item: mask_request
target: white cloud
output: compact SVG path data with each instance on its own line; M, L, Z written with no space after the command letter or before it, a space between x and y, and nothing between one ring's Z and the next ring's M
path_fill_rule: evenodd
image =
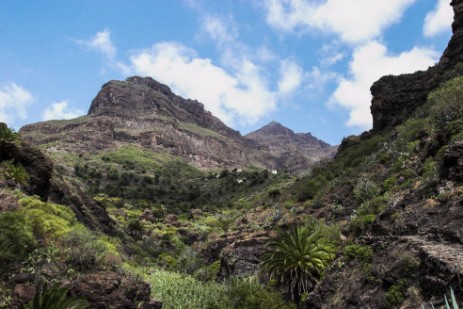
M303 72L302 68L292 61L288 60L283 60L280 65L280 79L278 83L278 91L283 94L287 94L292 92L296 90L300 85L303 79Z
M219 17L215 16L206 16L203 20L202 28L211 38L220 44L224 44L228 43L233 42L237 39L238 35L237 30L233 25L232 19L226 21Z
M323 92L327 83L338 79L338 75L334 72L325 70L321 70L317 67L313 67L311 71L308 74L308 79L309 81L308 88L313 91L314 90L319 92Z
M299 0L267 0L265 5L267 10L267 21L271 26L284 31L304 30L303 31L320 31L338 35L342 41L356 44L367 41L380 36L384 29L393 24L399 21L403 13L415 0L374 0L373 5L371 0L327 0L323 1Z
M172 87L174 92L188 98L196 99L205 104L206 109L210 111L228 124L239 122L246 124L252 124L275 109L276 105L275 94L268 88L266 79L262 77L259 67L252 62L245 59L241 60L235 71L231 73L212 63L210 59L198 57L195 51L177 43L171 42L164 42L153 45L151 49L146 49L133 53L130 57L130 65L125 67L135 73L150 76Z
M76 42L81 45L89 49L97 51L101 53L109 59L113 59L116 55L116 48L112 42L109 30L105 29L105 30L96 33L94 37L93 37L88 40L77 40Z
M450 0L438 0L435 9L427 14L424 24L423 28L423 32L426 37L432 37L443 32L451 30L451 26L453 19L453 10L450 4Z
M66 101L61 101L52 104L45 109L42 115L42 120L63 119L71 119L76 118L83 115L84 111L70 107L68 106L68 102Z
M27 118L27 108L34 100L34 98L30 92L15 83L11 82L3 86L0 90L0 121L8 123L10 125L14 123L18 119L23 120Z
M349 78L341 77L338 87L334 92L331 99L332 103L342 106L350 111L350 115L347 125L353 127L358 127L364 129L369 129L372 125L372 119L370 111L371 95L369 90L372 84L382 76L392 74L396 75L406 73L411 73L428 67L432 65L437 61L438 53L430 49L415 47L411 50L395 55L388 54L387 47L376 41L372 41L355 49L350 64L350 72L351 76Z

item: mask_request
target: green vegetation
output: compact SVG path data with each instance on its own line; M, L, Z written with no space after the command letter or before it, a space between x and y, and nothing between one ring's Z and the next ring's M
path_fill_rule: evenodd
M87 308L87 302L80 298L76 297L72 297L67 295L68 289L57 284L56 284L49 288L45 285L40 285L35 295L33 300L25 306L25 309L83 309Z
M27 172L22 165L18 164L19 165L14 165L12 161L3 161L0 165L0 169L2 172L5 179L13 181L17 186L20 185L24 185L28 184L29 176Z
M276 279L286 290L288 295L298 304L301 299L301 295L311 290L316 282L320 279L323 274L326 267L333 261L336 249L336 245L323 234L320 229L315 229L305 227L296 227L289 232L284 232L276 239L270 242L268 251L264 255L262 262L262 270L272 278Z
M33 235L32 227L28 224L24 215L16 212L0 212L0 246L1 250L0 259L0 273L2 277L8 276L16 268L20 266L21 262L25 260L30 253L38 246L37 242Z
M221 308L219 309L246 308L267 308L273 309L295 308L290 304L286 304L278 294L270 291L260 284L256 278L233 278L226 284L211 281L207 282L200 281L191 276L177 273L158 270L157 270L145 276L145 280L151 285L153 295L159 298L163 303L163 308L196 309Z
M15 132L15 130L6 126L0 126L0 145L3 147L1 148L2 150L5 142L10 142L15 143L19 141L21 139L20 138L19 134Z

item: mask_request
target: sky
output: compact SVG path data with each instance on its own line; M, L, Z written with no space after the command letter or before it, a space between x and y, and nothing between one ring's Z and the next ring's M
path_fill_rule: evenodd
M409 73L426 69L438 62L451 36L452 11L449 0L58 0L0 0L0 120L17 130L23 125L51 119L69 119L84 115L103 84L110 80L123 80L132 75L149 76L169 86L176 94L202 102L206 108L228 125L244 135L274 120L297 132L309 132L332 145L339 144L343 138L372 128L370 86L383 75Z

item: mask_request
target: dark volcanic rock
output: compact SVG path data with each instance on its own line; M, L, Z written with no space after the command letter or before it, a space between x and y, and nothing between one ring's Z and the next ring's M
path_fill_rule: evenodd
M131 116L138 117L151 114L156 114L174 118L180 121L194 123L230 137L240 137L239 132L232 130L215 117L208 111L206 111L203 104L195 100L185 99L174 94L169 87L160 83L149 77L142 78L138 76L128 77L125 81L111 81L105 84L93 101L89 109L88 115Z
M73 211L79 221L84 223L88 227L94 230L99 230L111 235L115 235L115 224L106 211L104 207L91 198L86 195L79 186L79 185L67 182L59 175L55 174L52 183L52 187L50 197L51 200L59 204L68 205Z
M385 76L375 82L371 88L371 92L373 96L371 108L371 112L373 116L373 132L377 132L391 128L401 123L415 111L417 107L422 105L426 100L428 94L439 86L444 81L455 76L456 73L461 74L463 69L459 63L463 60L463 4L461 0L454 0L451 4L453 7L455 14L454 22L452 26L453 31L453 35L439 63L435 66L430 68L426 71L422 71L411 74L407 74L398 76Z
M445 151L439 170L441 180L442 179L446 179L459 182L463 182L463 142L458 142L449 146L449 148Z
M108 271L104 272L91 273L83 275L75 280L71 286L70 295L81 296L87 299L90 303L89 309L103 309L107 308L124 309L134 309L138 308L149 309L161 309L163 304L150 299L151 290L147 283L123 276L117 273Z
M42 200L46 201L50 192L53 164L50 158L26 142L14 143L6 141L2 143L2 147L0 150L0 161L12 160L14 164L21 164L26 170L29 176L28 184L23 187L27 193L31 195L38 195ZM1 126L6 127L6 124L0 123Z

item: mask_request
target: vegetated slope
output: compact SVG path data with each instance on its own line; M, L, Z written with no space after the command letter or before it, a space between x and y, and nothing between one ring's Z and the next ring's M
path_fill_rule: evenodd
M282 169L289 166L280 164L280 157L278 153L272 153L265 149L260 149L254 141L242 137L240 133L228 127L204 108L203 104L195 100L185 99L176 95L166 86L148 77L144 78L135 76L122 81L111 81L105 84L92 102L87 116L65 121L51 121L25 126L20 131L24 138L36 145L44 145L52 151L54 147L72 153L98 153L104 150L115 150L126 144L136 145L153 152L167 154L181 158L199 169L256 167ZM330 157L333 151L324 153L324 147L306 147L300 149L305 157ZM311 164L288 167L299 172L307 171Z
M422 303L426 306L443 304L444 295L452 287L458 299L462 299L461 280L463 273L463 219L461 213L463 202L463 166L462 162L463 152L463 55L463 1L451 1L455 12L454 34L439 63L426 71L407 75L383 77L372 86L372 111L374 122L373 129L357 137L345 138L334 161L315 169L312 175L303 179L296 184L294 191L300 201L304 201L312 215L341 225L344 242L336 260L315 289L308 295L305 305L310 308L418 308Z

